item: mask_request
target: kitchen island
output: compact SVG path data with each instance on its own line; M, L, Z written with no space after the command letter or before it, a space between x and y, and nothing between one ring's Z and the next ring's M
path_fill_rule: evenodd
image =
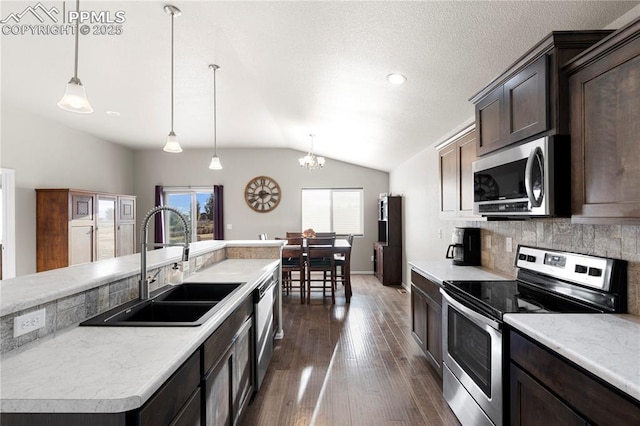
M279 270L280 258L274 259L228 259L219 261L187 277L183 282L241 282L245 283L222 303L213 316L200 326L192 327L81 327L76 324L50 334L4 353L1 360L1 398L2 425L9 424L19 418L17 413L26 413L32 415L27 424L55 424L56 413L69 417L59 417L60 424L84 424L103 421L107 424L146 424L142 421L145 408L158 397L166 386L179 379L196 375L196 389L200 384L200 375L215 366L209 364L219 360L231 360L230 354L234 353L234 359L248 356L242 348L233 348L242 340L249 349L248 340L252 334L253 291L264 279ZM24 308L24 304L9 299L4 306ZM174 260L172 256L157 255L170 263ZM58 276L65 273L64 269L58 271ZM277 242L274 247L280 249L281 245Z

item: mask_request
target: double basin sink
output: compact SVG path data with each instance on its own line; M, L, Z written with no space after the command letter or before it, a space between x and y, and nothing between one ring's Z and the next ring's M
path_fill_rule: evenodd
M79 325L84 326L127 326L132 327L157 326L161 327L170 326L198 326L204 323L217 311L216 307L229 297L245 283L195 283L191 282L173 286L166 286L154 292L153 297L147 300L135 300L124 304L87 320Z

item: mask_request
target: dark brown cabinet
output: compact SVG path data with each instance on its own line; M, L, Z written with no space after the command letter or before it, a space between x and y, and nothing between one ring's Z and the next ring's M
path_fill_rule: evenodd
M586 421L552 393L525 372L512 363L510 367L511 405L511 424L524 426L547 425L554 424L566 426L587 426ZM544 412L544 416L539 415Z
M184 413L189 412L188 405L194 404L193 399L196 395L199 395L200 373L200 351L198 350L193 354L163 386L145 404L136 414L137 424L141 426L167 425L172 423L183 424L181 418L185 419L189 416Z
M509 387L510 399L509 412L512 425L577 425L594 424L633 425L640 424L640 403L603 382L599 379L554 352L513 330L509 330L509 346L510 368Z
M38 272L135 253L135 206L136 200L135 196L101 193L69 189L36 189L36 266Z
M205 374L203 379L204 405L204 415L203 424L228 426L237 424L249 402L254 386L253 360L255 355L253 346L253 302L249 299L232 314L218 330L203 345Z
M440 218L458 218L462 217L477 218L473 213L473 196L474 186L472 168L472 163L476 158L477 143L475 130L471 129L456 137L447 145L439 150L440 190Z
M569 134L569 101L566 76L561 67L571 58L600 40L612 31L602 31L559 31L553 32L526 53L503 73L469 100L475 105L477 138L477 155L483 155L516 142L522 141L537 135Z
M640 19L613 34L601 43L573 60L568 66L571 100L572 204L572 221L577 223L640 224L640 145L637 138L640 133L640 34Z
M387 196L378 200L378 239L374 244L373 250L374 266L374 274L379 281L384 285L400 285L402 282L402 197L398 196Z
M439 291L440 286L412 269L411 274L411 295L412 335L427 357L428 361L434 368L441 377L442 375L442 302L441 295Z

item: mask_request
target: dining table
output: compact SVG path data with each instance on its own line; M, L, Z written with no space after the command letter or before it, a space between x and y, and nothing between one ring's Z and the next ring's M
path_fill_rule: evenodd
M350 263L351 245L346 238L336 238L334 244L334 253L344 255L343 273L344 277L345 297L346 303L350 303L352 292L350 274ZM295 248L296 246L289 245L285 245L284 248ZM307 239L303 237L303 246L306 246Z

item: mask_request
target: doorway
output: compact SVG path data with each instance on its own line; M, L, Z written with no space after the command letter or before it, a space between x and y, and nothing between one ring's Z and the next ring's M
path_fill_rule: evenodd
M0 168L0 265L0 279L6 279L16 277L15 218L15 171L10 169Z

